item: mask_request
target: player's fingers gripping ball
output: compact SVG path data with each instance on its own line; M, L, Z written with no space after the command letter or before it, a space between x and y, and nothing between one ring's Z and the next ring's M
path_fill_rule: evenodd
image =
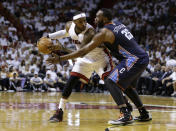
M43 37L39 39L37 43L37 45L39 52L43 53L44 54L49 54L53 51L49 48L53 46L53 43L51 39L46 37Z

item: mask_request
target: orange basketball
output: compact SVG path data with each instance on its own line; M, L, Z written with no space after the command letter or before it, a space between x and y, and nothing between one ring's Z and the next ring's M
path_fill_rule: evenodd
M51 39L46 37L42 37L42 39L41 37L37 43L37 45L39 52L44 53L42 54L47 54L51 53L51 50L50 52L49 47L53 45L53 43Z

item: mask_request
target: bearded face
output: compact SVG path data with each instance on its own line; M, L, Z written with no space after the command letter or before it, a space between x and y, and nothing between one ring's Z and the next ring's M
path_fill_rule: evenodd
M102 28L104 25L103 16L103 12L102 11L98 11L96 15L95 21L95 25L96 24L98 28Z

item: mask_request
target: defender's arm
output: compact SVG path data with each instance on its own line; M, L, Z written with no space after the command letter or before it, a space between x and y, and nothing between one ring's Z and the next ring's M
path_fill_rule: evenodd
M95 35L91 41L92 42L90 42L82 48L70 54L66 55L60 57L60 61L71 59L72 59L83 56L90 52L92 50L99 46L103 43L105 42L112 43L114 42L115 38L114 34L109 30L105 28L103 29L98 33Z

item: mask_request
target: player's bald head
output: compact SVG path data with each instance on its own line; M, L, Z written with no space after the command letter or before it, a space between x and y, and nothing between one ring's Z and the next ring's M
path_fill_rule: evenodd
M103 16L106 17L110 22L112 19L112 14L111 10L106 8L103 8L98 11L101 11Z

